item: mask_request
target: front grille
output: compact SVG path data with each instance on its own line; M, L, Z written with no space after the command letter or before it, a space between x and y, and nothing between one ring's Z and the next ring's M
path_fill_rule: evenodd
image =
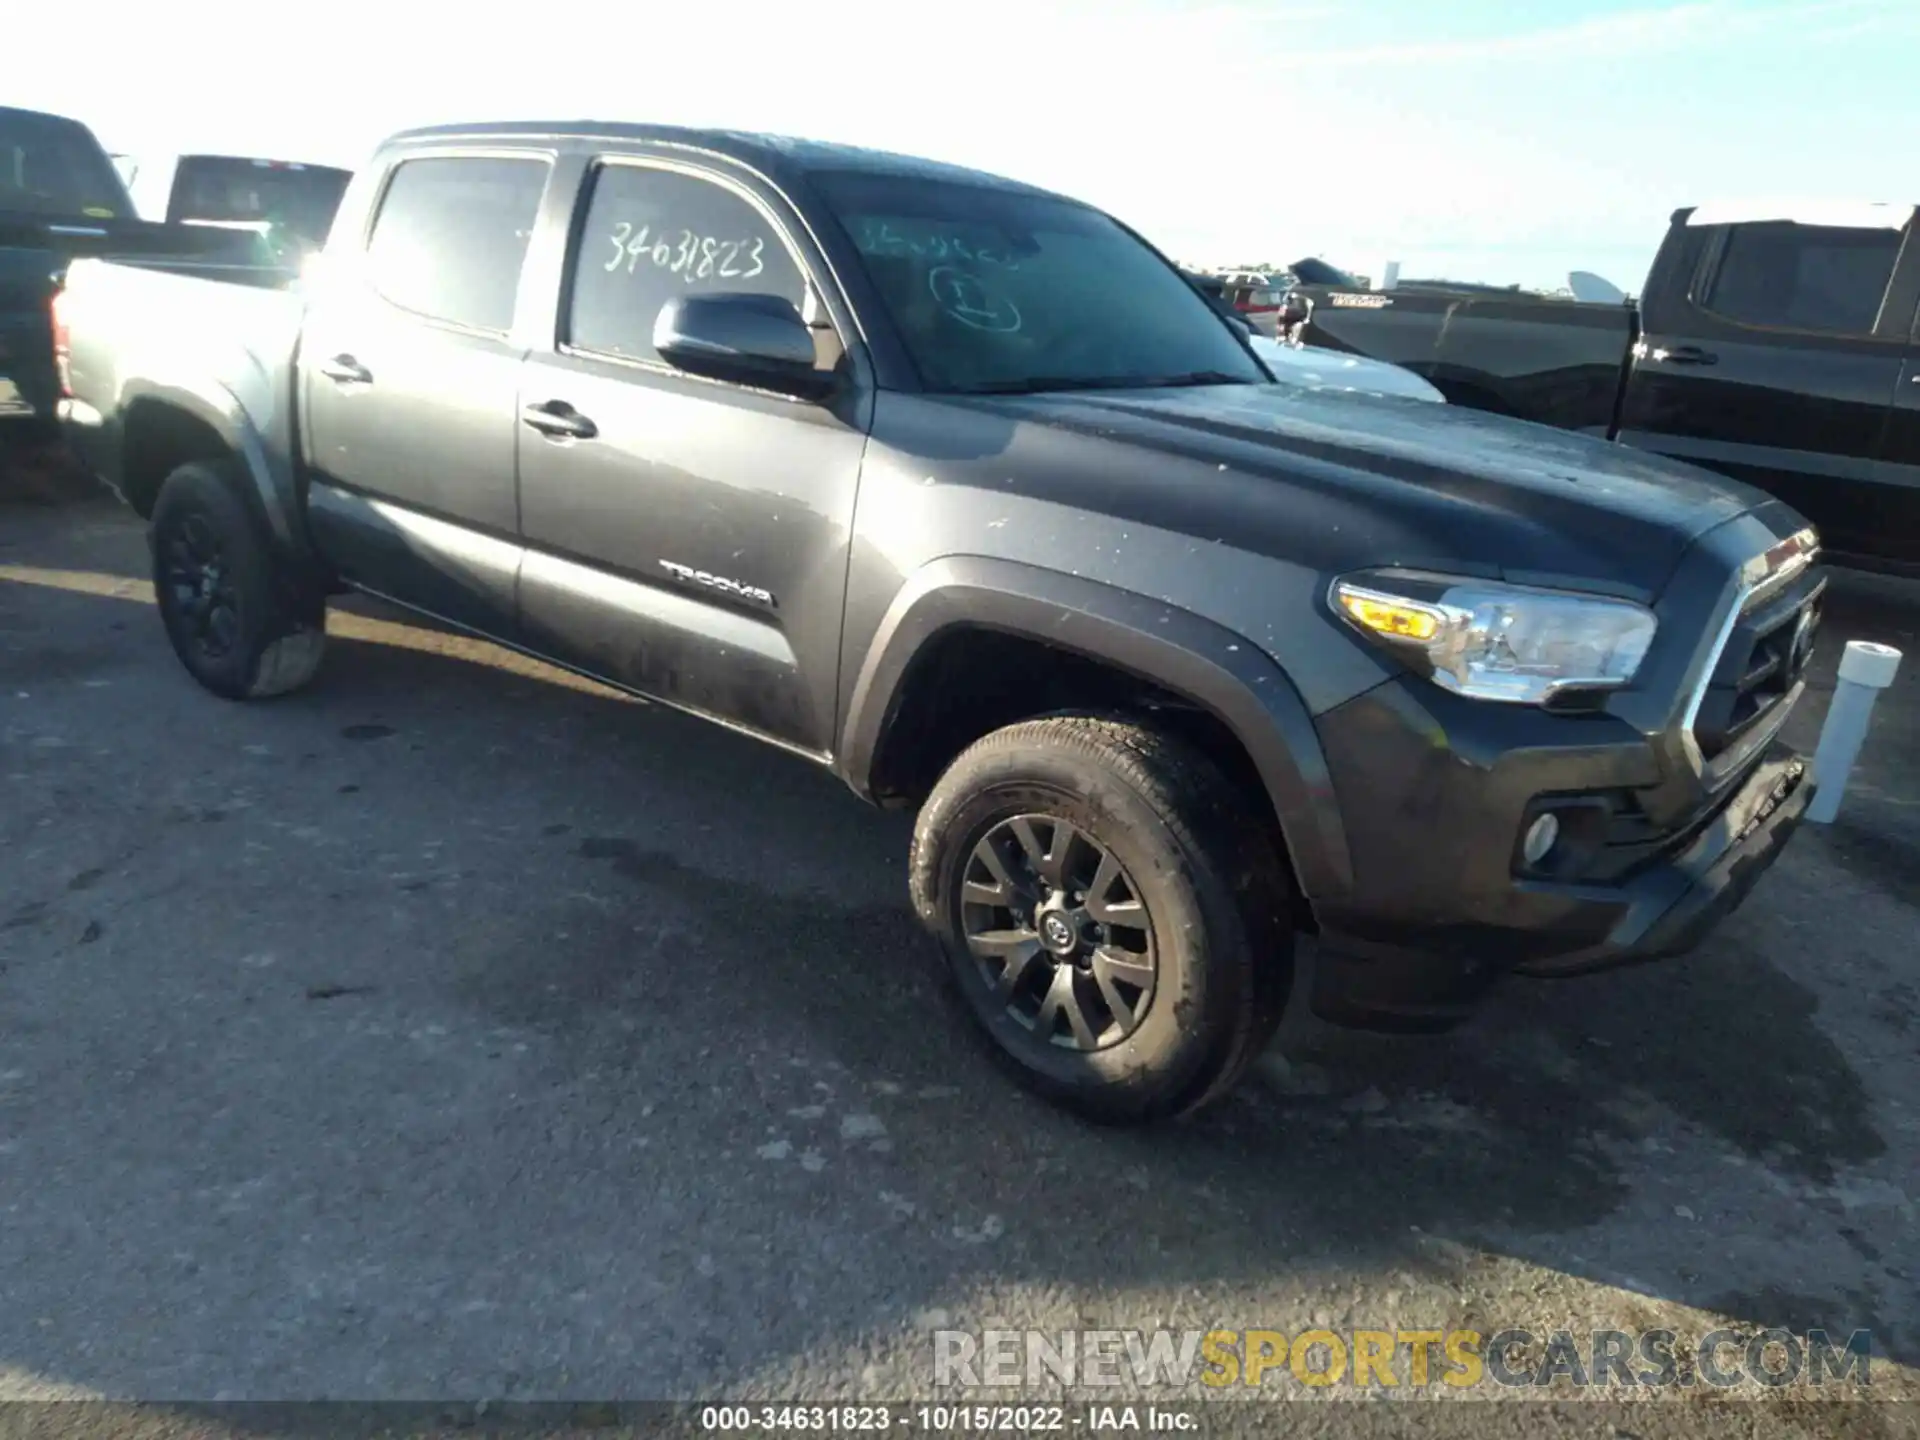
M1759 749L1759 741L1777 730L1800 687L1819 625L1824 582L1809 573L1818 549L1811 531L1805 531L1756 559L1743 569L1741 594L1693 700L1688 719L1688 732L1710 780L1723 779Z
M1737 744L1791 692L1803 673L1820 617L1819 598L1790 593L1740 616L1712 673L1694 722L1694 736L1704 759L1712 761Z

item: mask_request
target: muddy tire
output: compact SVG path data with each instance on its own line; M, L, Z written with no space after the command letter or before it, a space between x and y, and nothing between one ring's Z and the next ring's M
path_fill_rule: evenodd
M311 680L321 664L325 640L324 597L302 586L276 561L269 535L239 490L240 481L220 465L194 461L170 473L160 489L149 523L156 600L167 636L181 662L202 686L225 699L263 699L295 691Z
M1141 1123L1192 1113L1226 1093L1270 1038L1284 1008L1292 977L1291 880L1279 849L1214 764L1181 741L1125 719L1082 714L1053 716L1009 726L978 741L951 764L920 811L909 857L910 889L916 911L939 941L949 993L1021 1084L1087 1118L1104 1123Z

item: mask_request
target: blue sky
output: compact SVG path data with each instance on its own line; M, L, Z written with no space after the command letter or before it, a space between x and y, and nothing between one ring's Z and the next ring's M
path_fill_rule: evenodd
M1309 252L1364 272L1398 257L1405 273L1554 285L1572 268L1595 269L1635 291L1672 208L1710 198L1811 196L1920 201L1920 0L1549 0L1343 0L971 0L933 5L892 0L711 0L674 4L570 0L487 9L395 0L262 9L251 0L170 0L76 34L51 6L8 20L9 49L47 57L85 46L86 64L9 67L7 102L78 115L112 148L161 159L181 149L217 149L355 165L389 129L443 120L590 116L769 129L933 155L1047 184L1112 209L1178 257L1201 262L1288 260Z

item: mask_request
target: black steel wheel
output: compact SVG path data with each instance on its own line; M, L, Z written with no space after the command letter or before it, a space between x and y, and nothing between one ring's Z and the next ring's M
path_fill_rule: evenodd
M228 657L240 634L239 598L221 539L203 514L189 513L167 534L158 561L161 581L186 643L208 662L216 663Z
M949 994L1021 1084L1091 1119L1117 1124L1189 1114L1225 1093L1274 1031L1291 981L1291 881L1282 855L1216 766L1181 741L1127 719L1090 715L1056 715L1007 727L978 741L951 764L920 810L910 858L910 890L917 913L940 942Z

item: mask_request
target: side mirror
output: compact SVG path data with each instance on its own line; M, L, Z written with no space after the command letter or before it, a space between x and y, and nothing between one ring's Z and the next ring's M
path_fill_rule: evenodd
M663 306L654 324L653 345L662 360L687 373L752 386L809 399L821 399L836 387L837 375L817 368L814 336L792 304L779 296L764 294L679 295Z

